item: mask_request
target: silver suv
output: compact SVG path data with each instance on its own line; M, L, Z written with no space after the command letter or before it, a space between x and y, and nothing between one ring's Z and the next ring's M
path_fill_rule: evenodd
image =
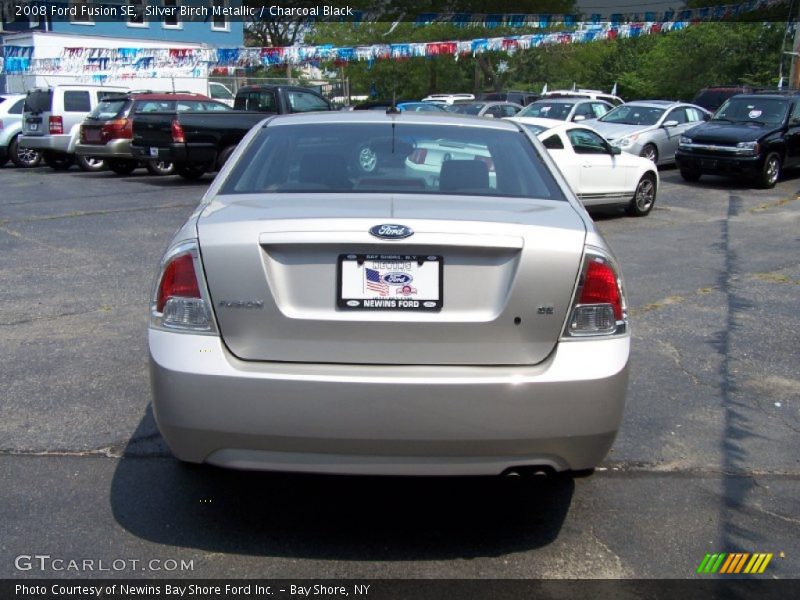
M19 147L37 150L42 153L45 163L52 168L58 170L68 169L76 160L75 147L79 137L81 123L103 98L109 95L127 91L124 87L82 85L57 85L45 88L37 88L28 92L24 107L22 134L19 138ZM98 170L104 168L103 161L87 157L77 157L78 166L84 170Z
M9 159L18 167L28 168L37 166L40 161L40 155L36 150L19 148L18 141L22 126L22 115L25 96L18 94L0 94L0 166L4 165Z

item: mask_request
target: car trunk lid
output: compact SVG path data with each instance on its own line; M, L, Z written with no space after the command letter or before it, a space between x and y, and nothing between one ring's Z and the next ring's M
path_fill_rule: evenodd
M568 202L522 199L376 194L358 199L346 194L274 194L266 201L258 194L219 198L206 207L198 221L200 247L211 298L223 340L232 353L243 360L367 364L535 364L548 357L559 337L570 303L583 252L586 226ZM441 305L431 309L350 309L342 303L342 265L349 257L410 257L439 260ZM384 300L409 300L422 292L423 274L411 272L419 280L409 282L413 291L403 294L404 277L395 273ZM380 240L368 232L380 224L401 224L414 230L413 235L401 240Z

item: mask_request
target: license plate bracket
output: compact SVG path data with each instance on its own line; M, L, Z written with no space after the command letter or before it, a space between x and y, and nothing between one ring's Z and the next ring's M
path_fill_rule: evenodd
M420 311L433 312L440 311L443 306L443 272L444 258L440 255L376 254L343 254L338 256L337 271L337 306L343 310L388 311Z

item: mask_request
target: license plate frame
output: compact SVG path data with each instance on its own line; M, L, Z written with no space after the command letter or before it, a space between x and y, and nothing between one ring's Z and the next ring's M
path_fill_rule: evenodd
M439 255L381 254L348 253L338 255L336 301L339 310L388 312L399 311L439 312L443 307L443 295L444 257ZM378 274L368 273L368 269Z

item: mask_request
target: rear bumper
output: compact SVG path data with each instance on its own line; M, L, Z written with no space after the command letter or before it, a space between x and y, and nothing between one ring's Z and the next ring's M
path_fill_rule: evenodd
M678 168L705 174L756 176L762 172L765 156L757 156L753 157L720 155L689 153L679 150L676 153L676 163Z
M204 164L213 163L216 159L216 147L212 144L203 144L197 145L193 144L190 152L187 148L186 144L180 143L176 143L169 146L151 147L132 145L131 150L132 156L140 160L155 160L171 162L179 164Z
M87 144L79 142L76 144L75 151L76 155L102 158L110 158L133 159L131 148L131 139L114 139L103 145L97 144Z
M38 136L20 135L18 139L19 146L23 148L30 148L42 151L50 151L62 153L69 153L71 141L71 135L66 134L64 135L48 135Z
M149 343L154 412L159 428L177 458L234 468L327 473L416 475L496 475L513 466L547 466L557 470L592 468L601 462L613 442L622 416L628 381L629 338L559 343L553 354L541 364L529 367L399 366L243 362L229 354L219 338L149 330Z

